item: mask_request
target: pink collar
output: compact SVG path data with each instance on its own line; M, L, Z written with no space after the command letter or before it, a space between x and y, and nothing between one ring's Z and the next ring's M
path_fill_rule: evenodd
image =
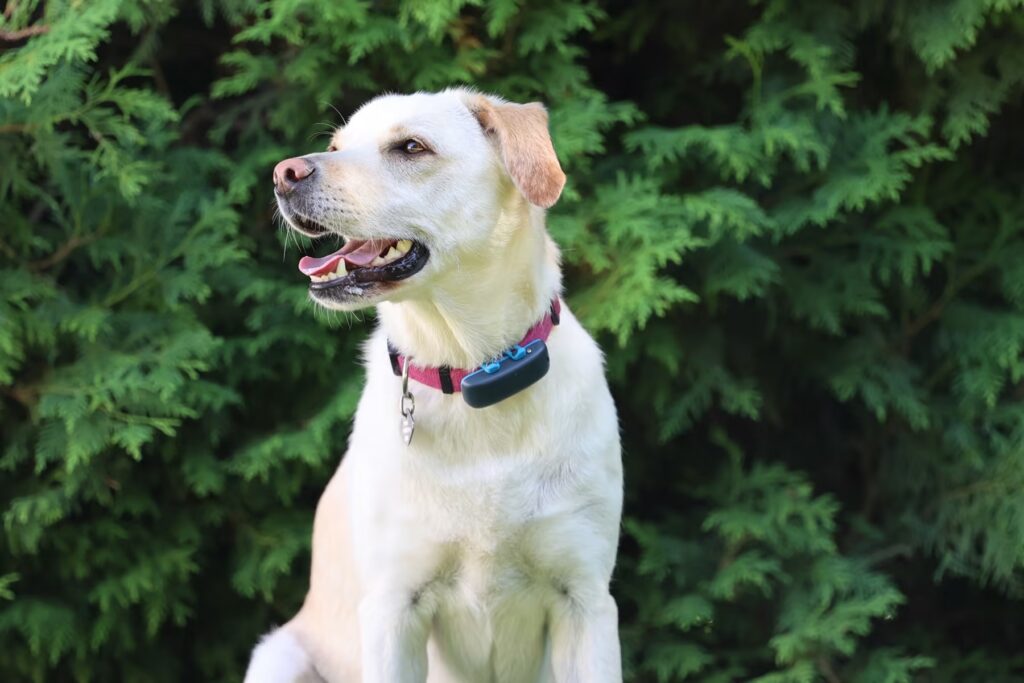
M462 379L480 368L464 369L445 366L435 367L422 367L412 364L409 368L409 377L422 384L440 390L446 394L461 392ZM524 337L517 343L520 347L536 340L546 341L550 335L553 327L559 324L561 308L560 299L556 296L552 300L548 311L540 321L527 331ZM388 350L393 371L396 376L401 376L407 359L388 342Z

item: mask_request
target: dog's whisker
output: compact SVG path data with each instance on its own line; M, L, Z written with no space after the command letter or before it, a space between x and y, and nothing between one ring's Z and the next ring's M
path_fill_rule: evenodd
M346 117L331 103L327 102L328 106L330 106L338 116L341 120L341 126L346 125Z

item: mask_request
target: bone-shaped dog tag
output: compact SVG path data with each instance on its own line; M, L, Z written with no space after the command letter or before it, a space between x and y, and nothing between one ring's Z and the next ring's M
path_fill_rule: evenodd
M401 422L401 431L403 439L406 445L410 445L414 433L415 425L415 421L411 411L407 414L403 414Z

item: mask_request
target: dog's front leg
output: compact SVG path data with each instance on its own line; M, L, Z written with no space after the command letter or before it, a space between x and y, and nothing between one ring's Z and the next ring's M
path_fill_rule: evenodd
M554 674L556 683L618 683L622 682L617 606L606 587L602 586L576 592L569 587L551 610L550 633Z
M361 632L363 677L363 683L425 683L428 669L427 650L431 616L429 612L416 596L400 589L384 591L378 591L364 598L359 607L359 620Z

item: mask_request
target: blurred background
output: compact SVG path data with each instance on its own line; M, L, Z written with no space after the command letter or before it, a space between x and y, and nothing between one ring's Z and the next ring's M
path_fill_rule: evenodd
M7 0L0 21L0 673L2 681L237 681L257 636L294 614L306 589L313 506L342 454L362 378L357 357L373 315L331 317L312 309L295 263L311 245L290 243L272 219L271 168L281 158L322 150L333 127L373 95L468 83L517 101L543 100L569 186L548 220L565 258L568 303L604 347L623 430L628 498L614 592L620 605L626 679L635 682L883 683L1024 681L1024 7L1022 0L491 0L52 0Z

